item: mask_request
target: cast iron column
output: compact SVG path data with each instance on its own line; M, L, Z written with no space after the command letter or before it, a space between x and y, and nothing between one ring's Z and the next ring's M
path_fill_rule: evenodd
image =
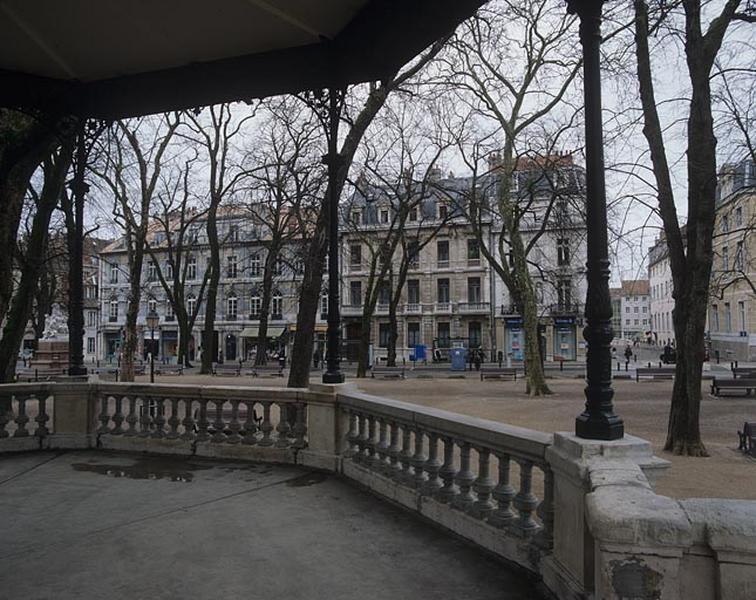
M610 348L613 335L611 324L612 311L609 288L610 262L608 256L607 215L604 167L601 104L600 48L601 40L600 28L603 0L568 0L568 12L579 14L580 22L580 38L583 50L586 158L587 276L588 284L585 315L587 323L583 334L587 344L587 385L585 389L586 403L584 412L577 417L575 431L578 437L590 439L611 440L622 438L624 434L623 420L613 412L613 397Z
M72 376L82 376L88 374L84 362L83 350L84 328L83 301L84 282L83 277L84 208L85 195L90 188L85 181L85 173L87 160L86 139L86 121L82 120L77 137L76 159L74 175L70 185L73 196L74 230L68 233L74 237L69 244L70 255L69 260L69 306L68 319L69 341L69 365L68 374Z
M344 382L344 376L340 370L340 283L339 260L339 195L336 190L339 170L342 165L343 160L338 151L338 131L341 107L340 98L342 94L339 90L333 88L329 90L328 121L328 154L322 159L328 168L328 183L329 195L328 202L329 218L328 241L329 245L328 254L329 258L328 263L329 287L327 341L327 368L322 377L323 382L331 384Z

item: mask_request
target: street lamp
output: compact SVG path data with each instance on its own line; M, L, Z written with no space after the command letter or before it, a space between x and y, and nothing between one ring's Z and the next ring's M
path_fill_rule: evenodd
M151 331L151 341L150 364L150 383L154 383L154 335L155 329L159 323L159 316L155 311L151 311L146 318L146 322Z

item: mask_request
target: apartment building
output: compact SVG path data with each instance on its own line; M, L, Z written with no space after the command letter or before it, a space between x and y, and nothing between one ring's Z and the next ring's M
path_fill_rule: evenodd
M723 359L747 361L756 361L756 242L754 228L756 221L756 164L750 159L734 164L723 165L719 176L713 249L714 261L712 271L708 328L713 356L717 354Z
M672 316L674 307L673 290L673 281L666 238L662 234L648 251L648 265L650 300L650 312L652 339L655 343L662 345L671 344L675 341L675 336Z
M220 211L218 217L218 234L221 245L221 276L218 293L214 341L212 351L214 360L237 360L249 358L257 343L262 297L263 275L271 232L259 215L263 209L258 209L254 218L248 207L232 206ZM174 308L160 281L159 273L169 280L172 275L172 264L169 258L170 247L163 228L153 223L150 228L150 244L155 250L155 258L146 255L142 275L142 295L138 318L139 354L144 355L152 351L156 357L170 361L176 359L179 334ZM102 250L100 265L101 311L103 316L99 334L102 359L114 359L120 351L128 301L129 275L125 243L121 238ZM297 238L288 240L274 265L274 278L267 332L270 352L279 351L290 343L290 334L294 332L298 305L299 283L303 270L301 241ZM199 358L204 322L204 308L203 279L209 264L210 255L204 218L198 218L188 233L184 268L185 295L187 312L192 313L200 302L199 313L189 341L189 358L193 360ZM316 329L321 344L324 336L327 304L323 304ZM153 332L146 326L146 316L153 312L159 316L159 327Z
M652 338L650 308L649 280L623 280L618 290L619 298L620 329L614 335L627 340L647 341Z

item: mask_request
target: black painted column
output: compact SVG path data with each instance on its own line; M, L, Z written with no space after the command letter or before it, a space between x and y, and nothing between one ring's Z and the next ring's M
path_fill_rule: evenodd
M86 121L82 121L77 137L77 141L74 176L69 185L73 195L73 209L74 230L68 234L74 237L69 243L69 300L68 319L69 341L69 375L80 376L87 374L83 356L84 330L83 300L84 292L83 272L84 210L85 195L89 189L85 179L85 175L87 159L86 138Z
M329 286L328 302L327 353L327 361L326 370L322 377L323 382L331 384L344 382L344 376L340 369L340 281L339 258L339 209L338 176L343 160L338 151L338 131L340 118L342 91L332 88L328 91L328 154L322 159L328 168L328 187L329 191L328 206L329 213L328 248L328 264Z
M585 411L576 418L575 431L578 437L590 439L611 440L622 438L624 434L623 420L613 412L613 397L610 348L613 337L611 324L612 310L609 289L610 263L608 255L607 218L602 128L600 56L601 33L600 29L603 0L567 0L569 12L578 14L580 21L580 38L583 50L586 158L587 275L588 285L585 316L587 324L584 330L584 337L587 343L587 378Z

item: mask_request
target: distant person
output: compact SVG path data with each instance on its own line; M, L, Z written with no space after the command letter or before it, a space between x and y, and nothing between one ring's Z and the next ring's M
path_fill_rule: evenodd
M617 350L615 346L612 346L611 351L612 357L612 361L615 362L616 362L617 354Z
M473 360L475 365L476 371L480 371L482 359L482 352L479 350L474 350L473 355Z
M627 363L628 362L629 363L633 355L633 352L630 345L628 344L625 349L624 354Z
M321 357L319 348L316 348L314 353L313 356L313 364L315 369L318 369L321 359Z

